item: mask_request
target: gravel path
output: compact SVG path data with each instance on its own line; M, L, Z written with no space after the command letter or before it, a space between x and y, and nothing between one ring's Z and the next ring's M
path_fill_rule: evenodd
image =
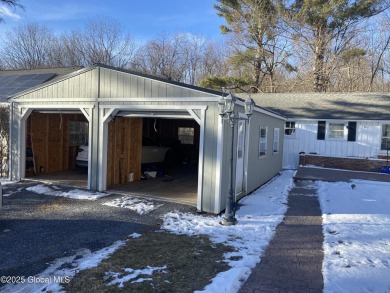
M170 211L177 210L185 212L190 211L194 212L195 208L189 206L167 202L152 201L157 205L163 205L147 214L141 215L128 209L108 206L101 204L123 196L113 194L95 201L74 199L38 194L25 189L38 183L23 182L15 184L3 186L3 194L12 193L12 195L3 198L3 208L0 208L0 276L33 276L45 270L50 262L58 258L75 254L81 249L87 249L95 251L108 246L118 240L124 239L135 232L140 234L158 229L162 221L161 216ZM60 190L67 191L71 189L60 186Z

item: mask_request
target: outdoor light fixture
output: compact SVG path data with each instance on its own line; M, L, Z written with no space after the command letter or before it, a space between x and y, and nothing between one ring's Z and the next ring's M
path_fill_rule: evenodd
M245 114L248 118L249 119L253 112L254 104L254 102L250 95L249 95L246 101L245 102Z
M248 121L253 112L254 106L254 102L250 95L244 104L245 108L245 114L248 118L242 118L237 116L234 112L234 108L236 101L235 96L230 93L228 95L221 98L218 103L218 108L219 114L223 120L229 120L230 125L232 133L231 138L230 166L230 186L226 201L226 207L224 216L221 221L221 224L226 226L233 225L237 224L237 219L235 218L234 201L234 187L233 180L234 176L233 172L234 156L234 126L238 120L244 120Z

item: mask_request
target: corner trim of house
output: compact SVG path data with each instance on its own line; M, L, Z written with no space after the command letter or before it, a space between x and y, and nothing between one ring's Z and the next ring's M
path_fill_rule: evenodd
M224 124L222 119L218 114L218 118L217 124L218 122L217 144L216 165L215 182L214 213L218 214L220 212L221 208L221 181L222 167L223 145L223 140Z

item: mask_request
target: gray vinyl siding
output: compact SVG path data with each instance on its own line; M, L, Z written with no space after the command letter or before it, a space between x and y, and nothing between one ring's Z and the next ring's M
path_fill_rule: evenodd
M83 110L89 115L90 131L90 151L89 188L95 190L104 189L104 179L106 170L102 164L105 160L104 153L109 118L108 113L112 113L120 115L146 115L163 109L164 113L170 117L177 117L193 118L190 114L192 110L203 122L204 130L203 161L203 167L200 171L201 201L197 208L207 212L218 213L225 208L226 196L229 192L230 172L231 127L226 120L222 126L218 111L217 103L220 97L217 93L202 89L164 81L106 67L97 66L92 68L81 70L66 76L59 80L31 89L13 97L10 101L12 105L12 129L11 140L13 146L11 156L11 178L20 179L23 175L23 165L25 153L22 149L24 145L26 127L22 127L21 113L20 109L66 111L66 110L79 111ZM280 152L274 155L269 148L270 153L265 158L258 159L259 125L264 125L269 127L268 145L272 146L273 127L280 127L280 135L283 135L284 119L271 117L267 114L255 111L251 118L250 125L247 129L247 157L245 161L246 177L243 182L246 183L246 193L249 193L270 179L279 172L281 168L283 144L281 136L280 145ZM234 154L236 154L236 148L237 128L235 128L235 137ZM243 113L244 107L237 105L236 111Z
M22 155L20 151L20 142L19 138L20 138L19 134L20 126L20 117L19 119L20 112L17 107L11 105L10 110L10 120L12 121L10 127L10 145L11 145L9 154L10 158L9 171L10 179L19 178L20 170L20 161L18 160L24 161L20 156Z
M221 210L225 208L227 196L229 192L230 186L230 160L231 146L232 134L231 127L228 121L222 121L222 136L223 140L222 145L221 173L220 186L220 200ZM233 174L237 173L236 172L235 159L233 156L234 160L233 168L234 168ZM235 127L235 132L234 137L237 138L237 130ZM236 139L234 142L234 150L236 150ZM235 106L237 112L239 107ZM232 179L235 181L235 178Z
M284 120L280 119L260 113L256 113L251 117L249 131L248 162L247 189L247 193L251 192L274 177L282 169L283 149ZM267 127L267 150L265 156L259 157L259 149L260 127ZM273 142L274 128L279 128L279 153L273 153Z
M254 111L246 128L246 158L244 161L244 167L246 175L244 179L246 190L240 197L250 193L271 179L281 171L282 167L283 149L284 119L271 116L260 112ZM223 135L221 169L225 171L221 173L221 182L220 186L221 190L220 197L221 209L224 209L230 185L230 169L231 131L231 127L228 121L223 122ZM260 125L268 127L267 142L268 146L266 156L259 158L258 154L259 146ZM237 140L238 129L236 123L234 134L234 149L233 156L234 160L233 167L233 180L236 181L236 162ZM274 154L272 148L273 140L273 128L279 128L279 152ZM236 113L244 113L244 108L240 106L236 105L235 109Z
M183 98L206 97L214 97L215 95L171 84L134 75L105 68L100 68L100 76L101 80L100 93L100 98L104 99L127 98L168 98L172 97Z
M204 144L204 159L203 182L203 207L206 211L219 213L221 211L220 207L215 207L216 183L216 171L218 167L217 156L218 134L218 111L217 107L213 105L208 108L206 112L206 122Z

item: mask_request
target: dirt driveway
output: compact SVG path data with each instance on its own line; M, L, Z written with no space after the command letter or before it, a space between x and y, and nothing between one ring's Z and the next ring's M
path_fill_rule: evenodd
M195 212L195 208L179 204L164 202L153 202L160 207L147 214L141 215L134 211L127 209L108 206L101 204L123 196L112 194L94 201L88 200L82 200L39 194L26 190L27 187L38 184L30 182L24 182L15 184L3 186L3 194L12 194L3 198L3 206L0 210L0 276L33 276L44 270L52 260L74 254L81 249L87 249L94 251L110 245L116 241L124 239L133 233L146 233L158 229L162 221L161 216L170 211L177 210L185 212ZM69 191L70 188L59 186L59 190Z

